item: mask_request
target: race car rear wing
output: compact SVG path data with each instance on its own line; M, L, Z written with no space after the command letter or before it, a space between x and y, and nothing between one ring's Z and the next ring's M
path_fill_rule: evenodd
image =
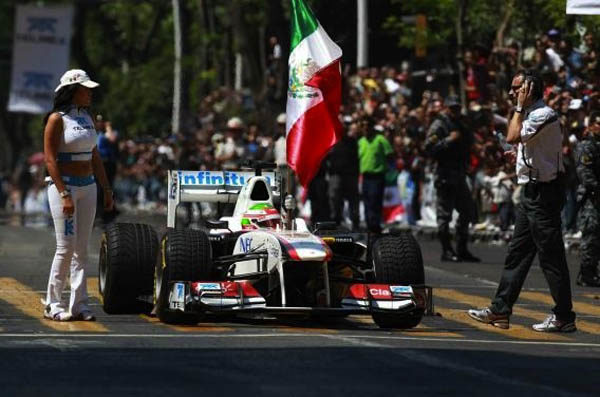
M240 191L250 178L256 175L255 171L194 171L170 170L168 181L168 212L167 227L175 228L176 219L176 210L180 203L185 202L209 202L230 203L235 204ZM280 183L277 177L278 173L271 171L263 171L262 174L267 180L271 188L273 196L279 197L280 193Z

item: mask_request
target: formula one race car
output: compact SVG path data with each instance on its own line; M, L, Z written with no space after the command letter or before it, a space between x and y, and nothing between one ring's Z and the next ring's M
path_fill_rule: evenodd
M294 313L319 316L361 314L371 315L376 324L385 328L412 328L419 324L424 313L432 309L431 288L424 285L424 270L420 248L412 235L404 232L386 234L361 241L358 234L349 233L330 223L319 223L311 232L302 218L293 219L291 228L286 229L275 204L281 201L278 173L262 171L273 164L255 164L255 171L169 171L168 229L159 243L155 231L148 225L119 223L108 227L102 238L99 265L99 285L105 313L129 313L140 309L139 302L151 303L158 318L167 323L197 323L207 314L268 313L279 315ZM206 221L204 230L176 228L176 209L181 202L201 202L235 203L233 215L214 221Z

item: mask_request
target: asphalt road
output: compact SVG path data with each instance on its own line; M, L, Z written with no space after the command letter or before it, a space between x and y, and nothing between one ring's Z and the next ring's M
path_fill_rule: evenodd
M485 260L480 264L457 264L439 263L439 243L423 236L420 241L426 266L426 282L434 288L435 316L426 317L417 328L405 331L380 330L367 318L353 317L321 323L300 318L282 320L270 318L227 320L211 319L196 326L175 326L162 324L146 315L107 316L101 308L97 290L97 264L100 229L95 229L92 240L88 284L93 308L98 318L96 323L73 322L59 323L42 319L41 303L54 250L54 238L52 229L19 226L18 219L2 218L0 224L0 395L5 396L173 395L180 392L207 395L238 393L253 396L314 396L487 395L597 396L600 390L600 290L573 286L579 331L573 334L554 335L535 333L529 326L549 314L551 301L542 272L537 265L532 268L508 330L501 330L471 321L465 314L466 308L486 305L494 292L507 247L476 245L471 250ZM577 257L568 256L573 281L578 265ZM160 233L162 218L141 219L154 224Z

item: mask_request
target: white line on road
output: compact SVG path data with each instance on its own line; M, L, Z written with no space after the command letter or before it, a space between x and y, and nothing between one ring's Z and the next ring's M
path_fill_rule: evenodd
M443 269L438 268L433 266L428 265L424 267L426 271L431 272L442 274L442 275L452 277L463 276L461 277L471 279L477 281L485 285L492 287L497 287L498 283L493 281L477 277L474 277L469 274L459 274Z
M54 334L50 333L0 333L0 339L17 338L155 338L159 339L174 338L274 338L321 337L331 339L332 334L310 333L285 333L263 334L231 334L227 333L219 334L108 334L58 333ZM352 339L414 341L449 342L450 341L454 344L462 343L481 344L494 344L552 346L577 347L583 347L600 348L600 343L570 342L534 341L528 341L468 339L453 339L429 337L412 337L377 335L350 335L342 337ZM342 338L338 334L335 338Z

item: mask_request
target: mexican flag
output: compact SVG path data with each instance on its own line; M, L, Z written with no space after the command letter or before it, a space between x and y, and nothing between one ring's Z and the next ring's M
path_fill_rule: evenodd
M286 128L286 148L288 165L294 170L301 184L306 187L318 171L322 160L334 144L340 139L341 127L338 117L341 100L341 76L340 61L342 50L332 41L303 0L291 0L291 51L288 63L289 69Z

